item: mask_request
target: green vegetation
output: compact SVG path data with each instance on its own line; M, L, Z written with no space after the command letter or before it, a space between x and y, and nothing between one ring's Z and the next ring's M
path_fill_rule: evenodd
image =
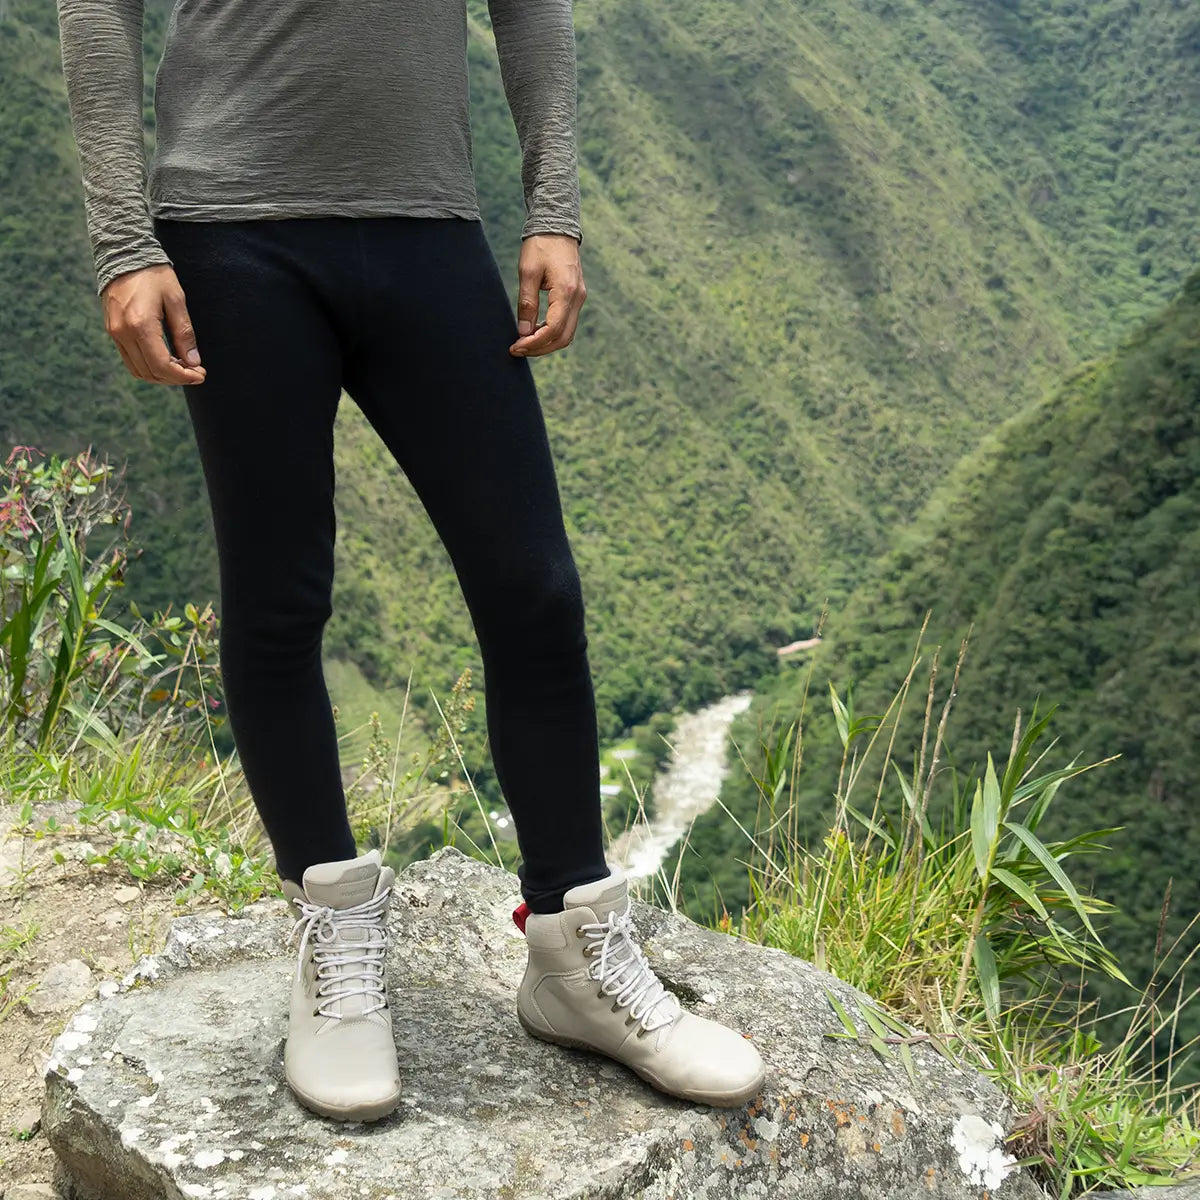
M23 992L14 992L10 985L10 978L13 966L18 962L22 954L37 936L38 926L35 921L25 921L18 925L0 925L0 1021L32 990L32 984Z
M1105 358L1085 365L1035 407L1003 426L950 476L924 514L847 604L827 619L827 637L814 664L821 678L855 681L854 704L859 712L880 713L911 660L913 639L926 611L931 613L925 645L953 648L970 635L942 761L982 769L999 712L1054 703L1061 757L1117 758L1110 765L1077 780L1046 823L1056 833L1085 819L1114 832L1111 853L1089 859L1080 878L1119 908L1104 918L1107 938L1137 986L1146 987L1155 964L1156 942L1178 939L1200 906L1195 869L1200 847L1191 798L1200 775L1200 734L1195 705L1198 656L1196 600L1200 560L1200 278L1195 273L1172 303ZM718 813L698 821L683 872L685 892L708 912L719 893L732 910L748 898L739 833ZM839 749L833 720L810 727L795 817L799 837L820 838L837 791ZM773 709L797 709L805 679L789 667L733 732L744 746ZM746 780L733 780L723 800L745 825L758 802ZM1200 1032L1200 1015L1194 1006L1182 1013L1174 1037L1185 1042ZM1114 1009L1125 1003L1124 990L1099 976L1090 985ZM901 731L910 738L925 709L912 705ZM951 803L947 783L935 788L934 808ZM1166 1054L1173 1030L1158 1028L1158 1053ZM900 813L901 793L888 789L892 814Z
M913 1044L923 1043L994 1078L1018 1107L1009 1149L1065 1200L1092 1186L1162 1182L1180 1175L1196 1157L1193 1090L1172 1082L1173 1051L1164 1078L1146 1049L1156 1028L1176 1020L1185 1002L1179 973L1151 988L1133 1008L1113 1049L1103 1049L1097 1020L1069 980L1087 968L1124 978L1092 920L1110 908L1077 884L1076 858L1103 857L1108 830L1092 829L1057 841L1044 835L1052 813L1094 764L1049 768L1044 761L1048 716L1017 721L1005 765L955 783L951 808L936 828L929 801L947 724L929 703L912 769L902 769L897 738L917 661L882 718L864 717L834 691L831 700L841 748L834 822L823 842L812 848L797 836L803 714L762 743L763 773L751 780L760 800L747 862L752 901L736 924L741 935L813 960L875 996L860 1030L832 996L828 1037L857 1039L916 1072ZM55 581L44 609L59 616L35 624L20 701L0 740L0 788L19 804L15 830L25 839L58 839L83 866L104 862L147 884L174 883L179 902L208 891L230 910L278 888L236 764L210 757L221 706L170 702L161 673L195 676L198 698L219 695L219 676L210 664L211 628L199 620L177 664L146 648L155 631L182 638L175 627L147 622L121 636L101 615L117 578L110 546L96 556L81 533L90 515L93 529L125 524L105 466L89 460L38 464L15 456L2 521L4 634L29 622L31 582L49 553ZM443 841L463 840L476 855L512 869L507 848L473 840L448 807L460 790L482 812L459 741L473 714L468 673L439 706L443 731L420 753L403 762L376 719L370 723L364 772L347 791L359 843L386 844L443 814ZM0 931L0 1021L26 994L9 987L10 970L38 933L35 910ZM79 581L96 583L80 634L70 622ZM642 730L633 746L652 758L665 726ZM63 647L79 646L85 667L64 674ZM59 715L46 738L37 736L55 696ZM895 790L903 811L894 821L884 796ZM66 820L50 802L77 802ZM671 899L678 901L678 880L663 874ZM736 925L727 914L715 923L728 932Z
M263 866L248 854L236 829L247 807L224 792L222 770L210 767L212 709L219 706L214 615L188 604L183 618L165 612L146 618L131 604L136 621L127 629L105 615L123 583L127 561L129 514L110 465L83 454L67 460L43 460L27 447L16 447L5 463L0 519L0 791L20 810L15 829L32 838L56 838L66 831L57 816L34 820L38 801L68 796L79 803L72 828L97 828L112 848L89 855L87 862L122 861L135 878L172 877L192 892L206 887L228 902L255 897L264 887Z
M675 724L675 716L665 713L655 713L647 723L636 725L628 738L603 750L601 755L602 783L621 787L621 794L605 802L606 826L611 830L623 830L639 819L652 819L655 814L653 787L655 777L665 766L670 756L670 736Z
M1197 132L1184 101L1196 88L1195 34L1185 10L1052 3L983 8L947 0L788 7L690 0L682 7L619 3L578 12L581 165L590 299L576 345L535 365L560 472L568 528L584 576L603 738L618 738L654 713L694 706L773 674L772 646L807 632L822 599L844 596L949 468L993 423L1036 399L1050 382L1163 300L1195 258ZM164 606L172 595L215 599L217 577L203 485L180 393L130 380L104 332L92 286L52 8L11 0L0 23L0 172L0 406L13 439L66 455L88 444L128 460L127 483L145 546L128 580L144 604ZM398 696L411 679L412 735L437 727L434 696L481 663L453 572L418 501L353 404L345 403L338 430L340 549L328 658L350 663L372 689ZM489 235L513 288L521 204L516 138L503 96L484 0L470 0L470 46L476 172ZM146 23L146 113L152 142L150 91L170 5L149 0ZM489 767L475 781L492 804L501 798ZM483 763L483 721L468 734L472 756ZM289 483L283 463L272 485L285 497Z
M236 908L277 887L262 831L239 767L217 749L226 731L216 651L217 627L213 612L187 604L183 618L164 612L146 618L132 601L127 606L137 619L127 628L105 616L124 583L127 562L136 553L128 541L131 513L111 465L84 454L65 460L17 447L5 462L0 493L0 794L17 807L16 832L31 839L59 839L91 830L103 848L87 850L85 864L121 864L138 881L174 880L181 903L202 890ZM346 789L353 827L362 844L385 844L448 805L455 789L443 782L474 704L466 671L440 705L443 726L402 762L374 713L365 730L353 728L340 736L366 746L360 768ZM73 800L69 822L43 809L43 801ZM16 947L14 930L0 938L0 958Z
M806 788L810 692L803 689L798 707L759 735L752 772L740 773L758 798L753 812L718 816L739 841L748 902L736 915L718 911L714 926L797 955L866 991L879 1005L864 1011L865 1028L857 1028L831 994L830 1037L851 1037L915 1070L911 1046L925 1043L953 1061L986 1073L1011 1096L1018 1117L1008 1141L1008 1151L1061 1200L1098 1188L1164 1183L1193 1172L1200 1147L1196 1083L1182 1083L1191 1044L1156 1051L1159 1033L1174 1028L1196 993L1184 985L1191 952L1167 967L1178 945L1165 948L1144 991L1135 995L1097 925L1112 906L1084 886L1082 863L1107 861L1116 829L1080 827L1078 816L1061 840L1046 835L1078 808L1070 800L1082 781L1112 769L1106 761L1049 765L1051 714L1017 716L1001 766L989 752L983 772L964 774L944 764L962 656L949 681L934 658L925 687L917 654L882 715L864 716L831 688L830 709L838 750L833 812L822 837L807 835ZM1125 989L1126 1004L1105 1014L1079 984L1097 971ZM688 908L686 889L676 884L669 899ZM948 804L936 805L934 791L948 792Z

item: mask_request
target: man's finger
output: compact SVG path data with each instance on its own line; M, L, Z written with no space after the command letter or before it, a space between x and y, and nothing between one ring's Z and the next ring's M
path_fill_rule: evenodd
M547 321L535 330L532 336L524 339L518 348L518 353L523 356L539 356L560 347L564 323L556 313L552 304L547 316Z
M184 364L195 367L201 365L201 358L183 292L170 289L165 293L163 298L168 336L176 357Z
M544 280L544 272L540 267L523 269L519 273L517 313L518 335L523 336L532 333L536 325L540 303L540 294Z
M132 359L120 341L114 338L114 342L127 369L132 376L138 377L138 372Z
M150 370L146 362L142 347L135 328L131 326L124 326L119 328L114 332L113 336L131 370L135 377L147 381L153 381Z
M580 314L583 302L583 296L577 292L572 298L568 306L563 333L562 346L570 345L576 334Z
M550 292L546 322L533 333L532 337L523 340L517 349L526 356L534 356L544 354L567 345L573 336L577 323L578 306L574 304L572 296L564 288L552 288Z
M136 337L152 381L168 384L188 384L202 381L205 375L196 368L187 367L173 359L163 338L163 324L161 314L158 319L143 319L135 325Z

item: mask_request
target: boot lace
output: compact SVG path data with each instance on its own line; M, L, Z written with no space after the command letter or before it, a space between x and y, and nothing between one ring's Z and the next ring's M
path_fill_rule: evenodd
M600 983L602 993L613 996L616 1007L628 1007L630 1019L640 1023L639 1035L668 1025L680 1015L682 1008L678 998L665 987L657 977L636 940L631 901L622 913L610 911L605 921L580 925L580 930L589 940L584 953L599 960L589 968L589 976Z
M385 919L390 900L390 889L357 905L336 908L311 903L297 897L296 904L302 914L292 927L290 938L303 926L298 953L296 979L300 978L305 960L305 951L311 940L317 983L316 991L320 999L314 1013L341 1020L346 1014L329 1006L359 994L365 998L361 1016L386 1007L385 955L388 935ZM359 939L347 937L349 928L361 929L365 936Z

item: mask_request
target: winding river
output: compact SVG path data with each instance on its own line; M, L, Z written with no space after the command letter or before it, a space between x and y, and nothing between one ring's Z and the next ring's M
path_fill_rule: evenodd
M621 865L631 879L645 878L657 872L669 850L688 829L692 821L714 804L727 771L726 750L728 731L735 717L749 707L754 692L747 690L728 695L710 705L679 717L673 732L669 736L673 749L670 759L654 781L653 792L656 815L648 824L644 822L632 827L613 841L608 848L608 859Z

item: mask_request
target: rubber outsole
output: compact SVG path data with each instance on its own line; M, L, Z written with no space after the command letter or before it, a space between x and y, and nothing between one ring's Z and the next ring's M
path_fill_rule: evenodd
M667 1095L716 1107L739 1107L755 1097L762 1088L766 1075L765 1065L757 1080L752 1084L735 1091L722 1093L703 1092L687 1089L674 1089L667 1086L650 1073L614 1057L585 1042L541 1029L529 1021L518 1006L517 1013L519 1022L528 1033L544 1041L601 1055L621 1064L655 1088Z
M351 1107L342 1107L328 1104L307 1094L295 1085L285 1072L285 1077L292 1092L300 1103L314 1113L335 1120L345 1122L371 1122L379 1120L394 1111L399 1104L401 1094L398 1090L393 1097L387 1098L371 1105L358 1105Z

